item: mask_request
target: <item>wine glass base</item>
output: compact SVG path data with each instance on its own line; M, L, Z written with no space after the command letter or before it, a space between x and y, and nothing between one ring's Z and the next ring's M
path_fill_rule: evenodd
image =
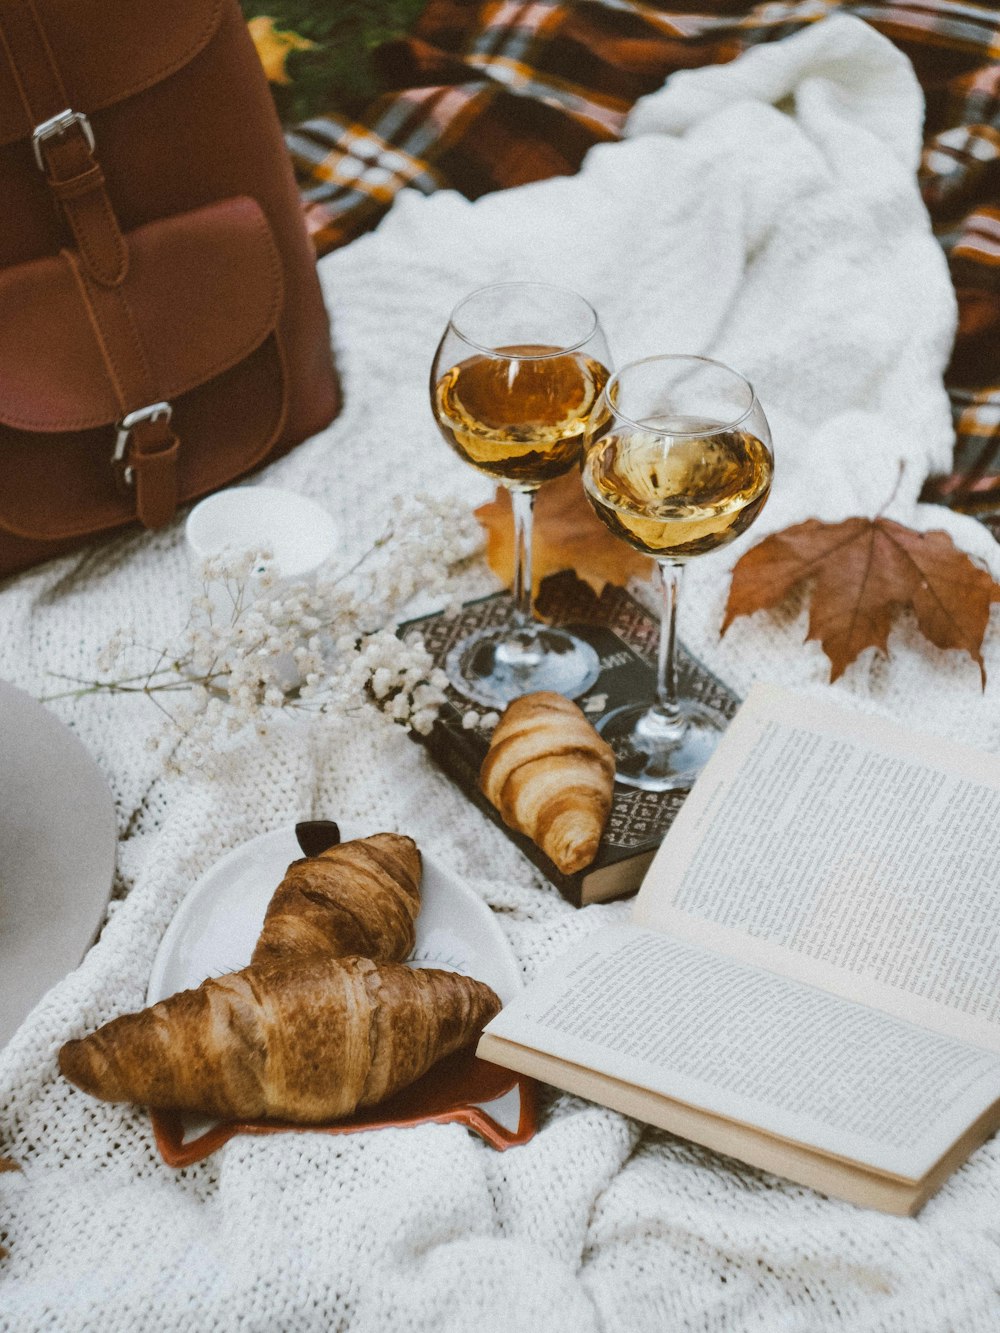
M714 750L727 724L727 720L722 714L693 700L680 699L679 704L684 725L679 735L667 728L646 703L627 705L608 714L597 726L597 730L613 749L616 760L616 781L624 786L659 792L689 789Z
M444 668L450 682L463 695L478 704L501 711L515 698L537 691L551 691L574 699L591 688L600 674L600 660L595 650L587 643L566 631L539 625L520 630L489 628L478 631L453 647L446 657Z

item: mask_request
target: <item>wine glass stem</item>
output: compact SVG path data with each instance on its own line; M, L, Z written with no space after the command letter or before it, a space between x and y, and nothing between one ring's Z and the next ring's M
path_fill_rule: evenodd
M677 611L684 566L668 560L659 560L658 564L660 573L662 599L657 681L657 700L651 710L661 728L679 734L685 729L678 701L676 657L676 635Z
M513 584L514 618L518 628L530 627L533 621L532 600L532 556L534 507L536 487L525 488L509 486L514 522L514 577Z

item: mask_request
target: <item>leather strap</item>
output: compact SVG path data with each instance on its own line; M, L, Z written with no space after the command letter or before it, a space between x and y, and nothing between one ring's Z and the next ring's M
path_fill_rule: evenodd
M37 147L46 168L46 181L63 209L90 275L95 281L110 286L122 283L127 272L128 254L101 171L81 124L77 123L38 140ZM0 8L0 47L7 58L30 131L71 109L70 99L33 0L4 0Z
M62 255L73 273L118 404L120 417L158 400L154 378L125 294L117 287L108 287L93 281L91 275L74 251L63 250Z
M163 527L171 521L176 511L178 499L177 480L177 466L179 455L179 441L166 418L141 422L131 429L128 451L120 466L131 474L131 483L135 493L137 517L146 528L153 529Z
M128 250L105 186L105 178L80 127L75 126L62 135L41 141L40 150L47 167L47 183L62 206L91 279L105 287L116 287L124 281L128 270Z
M0 7L0 46L6 55L17 91L25 113L27 133L70 106L69 98L42 24L31 0L5 0Z
M123 289L96 283L73 251L63 250L62 255L73 273L119 407L120 419L157 401L155 380ZM123 494L134 490L137 518L148 528L161 528L173 518L178 502L177 465L179 457L179 441L166 418L140 421L131 429L124 455L114 460L115 479Z

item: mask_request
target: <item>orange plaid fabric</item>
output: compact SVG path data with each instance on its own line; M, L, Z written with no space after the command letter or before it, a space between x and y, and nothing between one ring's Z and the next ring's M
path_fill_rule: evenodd
M960 307L959 329L947 378L958 435L953 474L930 482L925 497L984 514L1000 536L1000 7L952 0L854 3L832 0L705 0L703 4L617 0L430 0L410 38L384 46L377 55L384 91L357 124L323 116L288 130L288 141L301 186L308 225L320 254L374 226L400 189L455 188L472 199L493 190L576 170L589 147L618 137L631 105L678 69L728 61L752 44L779 39L837 10L858 16L880 31L909 56L926 95L927 112L920 182L937 234L948 257Z

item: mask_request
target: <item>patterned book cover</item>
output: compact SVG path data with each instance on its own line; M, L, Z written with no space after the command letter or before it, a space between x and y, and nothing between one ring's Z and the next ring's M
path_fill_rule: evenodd
M429 736L414 736L474 803L507 834L568 900L578 906L634 893L686 793L657 793L615 786L611 812L597 857L591 866L574 876L565 875L527 838L505 826L497 810L480 794L477 776L491 736L485 728L463 729L463 718L473 705L450 686L449 698ZM591 690L576 701L595 726L605 714L629 701L654 698L659 625L657 619L621 588L608 584L599 598L572 574L546 579L539 603L547 619L568 626L593 645L601 660L601 674ZM406 622L398 631L404 639L419 635L440 667L452 646L475 629L510 622L511 597L505 592L465 605L457 615L436 614ZM740 700L679 644L678 667L681 689L732 718Z

